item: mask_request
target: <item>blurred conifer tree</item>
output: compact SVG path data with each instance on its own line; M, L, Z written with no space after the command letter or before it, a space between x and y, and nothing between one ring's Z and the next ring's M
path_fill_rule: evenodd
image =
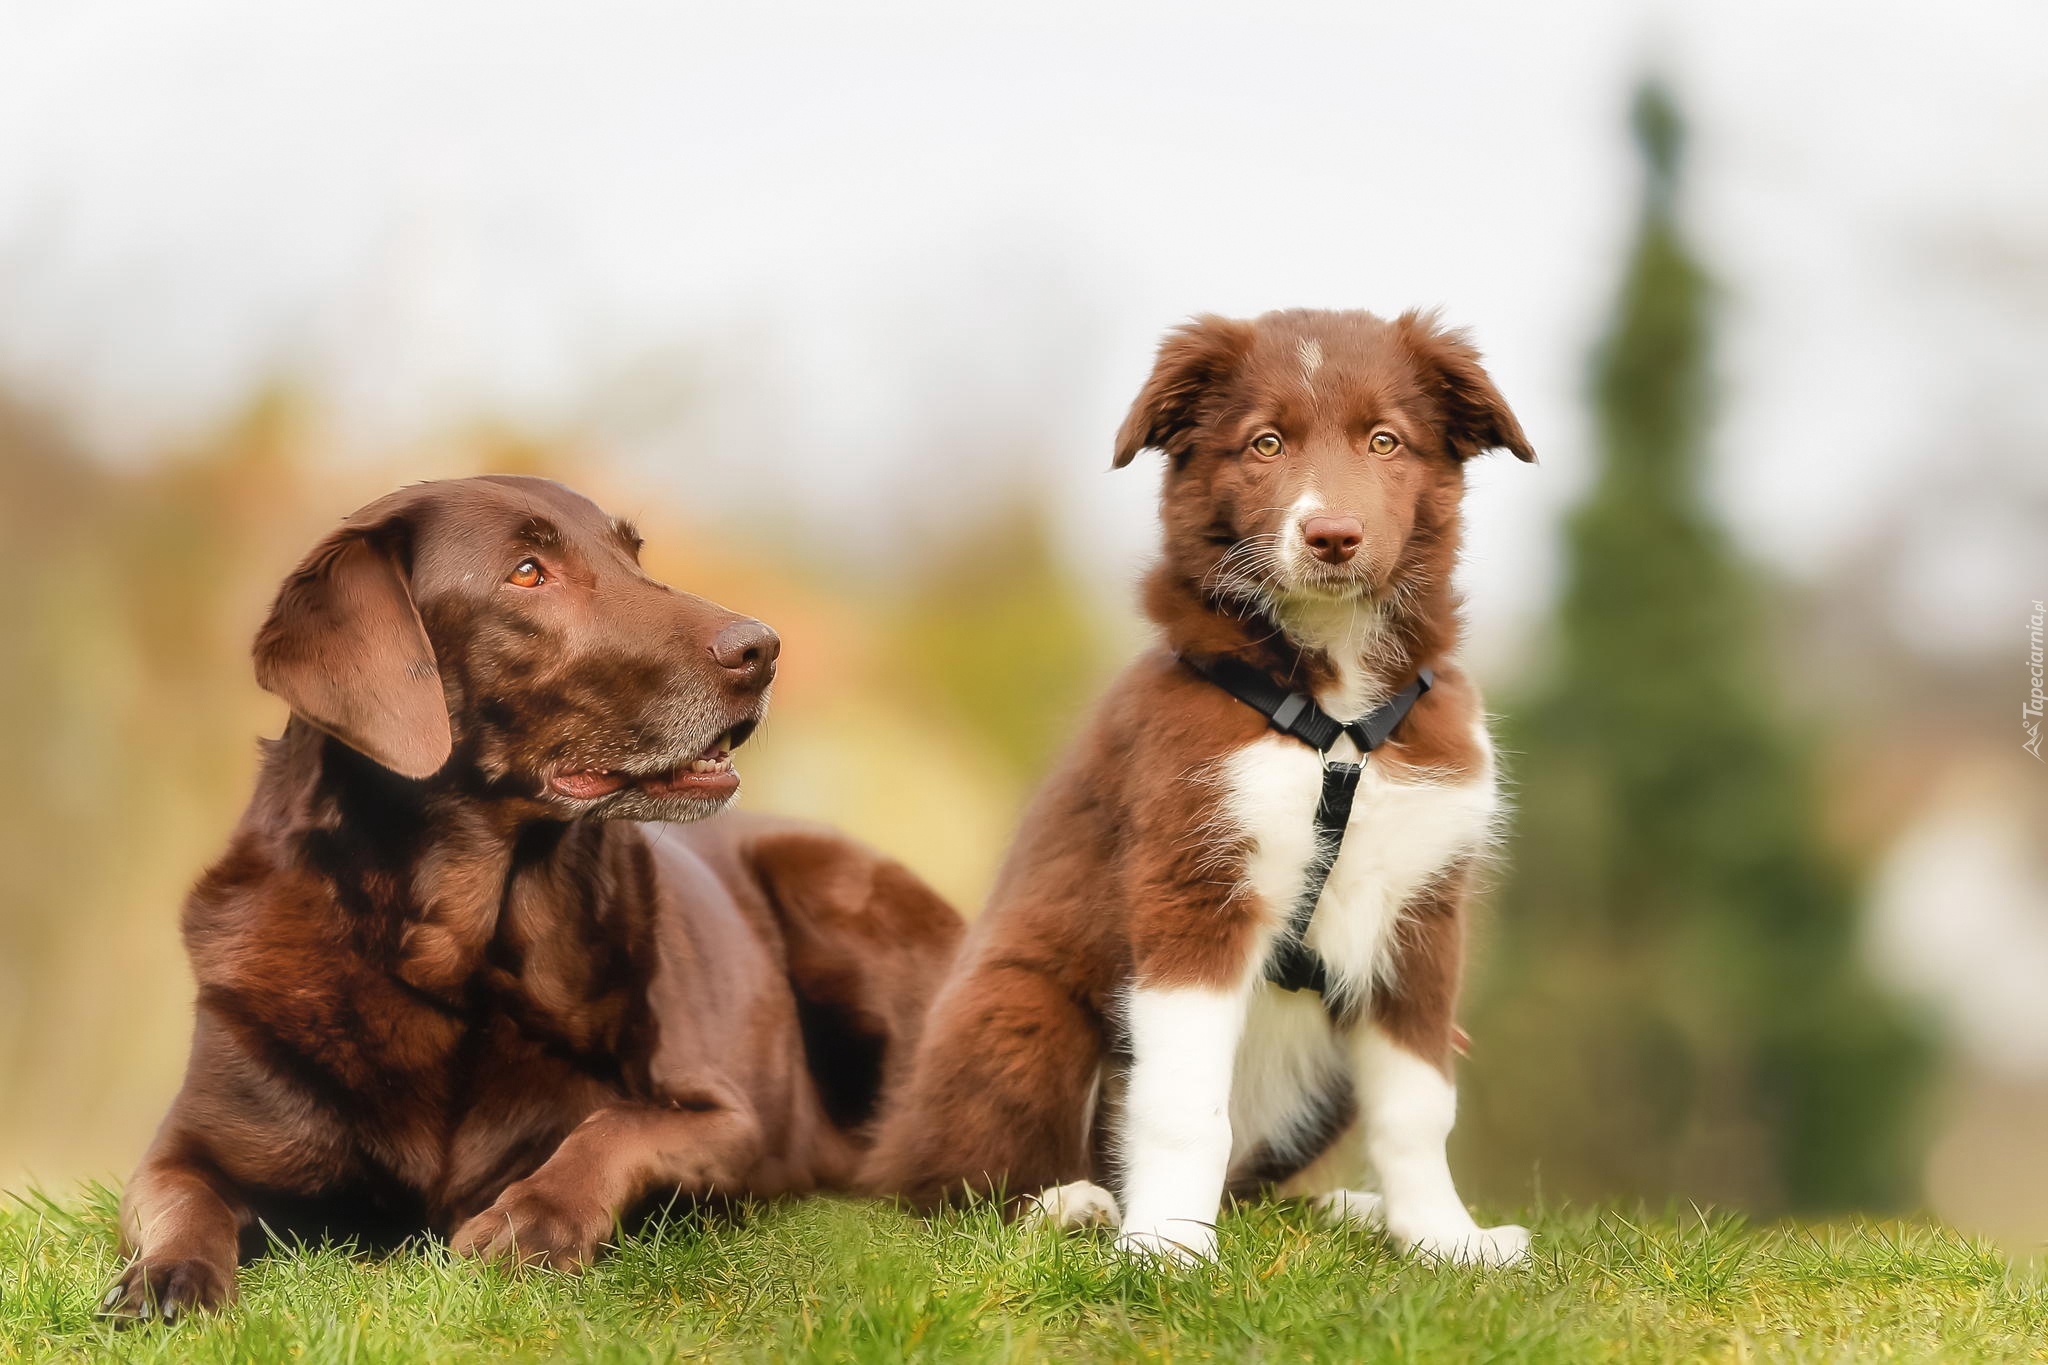
M1913 1027L1860 970L1852 883L1820 839L1816 794L1776 693L1765 597L1717 525L1700 486L1709 413L1710 286L1676 222L1684 128L1668 93L1651 83L1638 95L1633 122L1646 173L1645 204L1613 316L1591 366L1599 462L1593 486L1568 523L1566 578L1551 661L1503 736L1520 809L1483 998L1473 1102L1473 1155L1507 1185L1507 1154L1541 1163L1545 1186L1561 1194L1730 1199L1756 1209L1897 1206L1915 1189L1913 1117L1925 1055Z

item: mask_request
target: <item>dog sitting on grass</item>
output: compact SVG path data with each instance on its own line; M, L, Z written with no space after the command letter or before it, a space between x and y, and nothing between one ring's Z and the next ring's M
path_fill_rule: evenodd
M1527 1255L1522 1227L1478 1227L1456 1193L1444 1152L1455 1109L1452 1069L1466 903L1500 806L1480 695L1455 661L1460 626L1452 587L1466 462L1491 448L1534 460L1527 438L1468 343L1427 316L1290 310L1246 322L1206 316L1170 334L1115 443L1118 468L1148 447L1164 453L1163 551L1143 594L1160 642L1126 670L1029 810L997 885L927 1023L906 1089L889 1107L866 1173L868 1188L926 1204L1000 1190L1056 1222L1114 1221L1125 1249L1185 1259L1211 1256L1223 1194L1264 1188L1313 1197L1333 1216L1379 1225L1399 1248L1456 1262L1511 1263ZM1349 765L1341 812L1327 794L1334 765Z

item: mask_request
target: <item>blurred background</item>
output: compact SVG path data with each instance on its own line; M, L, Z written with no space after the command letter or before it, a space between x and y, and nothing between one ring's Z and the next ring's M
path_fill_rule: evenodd
M745 756L748 804L832 819L909 861L971 912L1028 792L1107 674L1146 639L1131 592L1152 545L1156 466L1109 474L1110 438L1164 328L1196 311L1435 305L1472 330L1544 462L1481 461L1468 496L1469 658L1498 713L1520 812L1480 930L1459 1147L1467 1184L1488 1202L1636 1197L1723 1202L1763 1213L1925 1209L2029 1251L2048 1238L2048 768L2025 749L2048 586L2048 101L2048 11L2027 0L1952 6L1760 4L1134 5L112 4L0 0L0 1154L0 1188L126 1174L179 1077L191 988L174 927L183 888L222 844L281 709L250 681L245 646L279 576L342 513L403 481L489 470L551 473L642 524L657 573L776 624L788 643L771 725Z

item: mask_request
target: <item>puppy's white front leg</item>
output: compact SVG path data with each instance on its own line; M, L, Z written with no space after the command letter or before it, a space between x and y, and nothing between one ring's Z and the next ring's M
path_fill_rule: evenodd
M1449 1079L1434 1066L1393 1041L1376 1026L1362 1027L1355 1043L1359 1106L1366 1156L1378 1177L1381 1204L1378 1214L1390 1239L1402 1250L1456 1263L1504 1265L1523 1261L1528 1255L1529 1233L1518 1225L1480 1229L1460 1200L1447 1164L1446 1143L1455 1119L1455 1090Z
M1187 1261L1211 1257L1231 1148L1229 1106L1234 1058L1245 1021L1248 994L1241 989L1139 988L1130 995L1127 1019L1133 1058L1122 1118L1121 1153L1125 1175L1123 1211L1118 1246L1128 1251Z

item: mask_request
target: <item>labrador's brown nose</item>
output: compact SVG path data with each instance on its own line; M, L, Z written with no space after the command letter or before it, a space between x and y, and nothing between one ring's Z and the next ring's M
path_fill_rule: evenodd
M1363 526L1359 518L1348 516L1319 516L1308 517L1302 524L1302 532L1307 545L1316 558L1334 565L1345 563L1353 557L1363 539Z
M725 626L713 639L708 649L715 661L732 674L735 685L748 689L759 689L772 680L780 647L779 636L761 621L742 619Z

